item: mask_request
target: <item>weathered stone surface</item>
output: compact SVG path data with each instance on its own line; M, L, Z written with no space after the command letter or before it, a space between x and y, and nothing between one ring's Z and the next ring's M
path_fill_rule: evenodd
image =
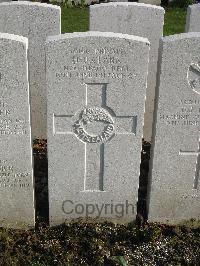
M31 100L32 129L34 138L46 138L47 124L46 119L46 106L47 102L46 98L45 61L45 49L44 45L47 36L61 33L60 32L60 7L51 5L28 2L13 2L11 3L4 3L0 4L0 32L4 32L11 33L28 37L29 41L29 76Z
M186 27L185 31L188 32L200 32L200 4L197 4L189 6L187 10Z
M32 155L31 140L30 115L28 77L27 52L28 42L27 38L8 34L0 34L0 119L0 196L1 200L0 209L0 226L21 228L34 227L34 205L33 182Z
M160 7L149 5L134 3L110 3L108 4L95 5L90 7L90 30L94 30L112 32L117 32L129 34L148 38L151 44L150 53L149 72L148 79L147 94L145 110L144 127L144 139L147 141L151 141L153 119L154 101L156 81L157 65L158 51L159 43L159 39L162 35L163 31L164 15L164 9Z
M135 218L139 179L141 150L141 142L148 62L149 44L147 39L122 34L90 32L69 34L49 38L47 45L47 61L48 107L48 143L50 224L53 225L61 223L68 219L80 217L84 218L88 217L125 221L129 221ZM101 216L97 208L101 209ZM120 215L124 207L124 213Z
M185 219L195 218L200 220L200 185L199 181L200 161L200 52L200 33L192 33L186 34L176 35L164 38L161 43L161 48L162 56L160 60L159 70L161 74L160 79L160 85L156 96L157 102L157 114L155 118L154 136L152 158L153 158L152 173L150 180L151 186L149 216L150 221L177 223Z
M10 2L12 0L0 0L0 3L6 2Z
M143 3L153 5L161 5L161 0L138 0L138 3Z

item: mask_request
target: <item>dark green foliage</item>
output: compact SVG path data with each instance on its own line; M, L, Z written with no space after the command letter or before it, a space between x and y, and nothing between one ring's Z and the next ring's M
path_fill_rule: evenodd
M173 0L173 1L169 3L169 6L173 7L186 8L190 5L194 3L194 1L192 0Z

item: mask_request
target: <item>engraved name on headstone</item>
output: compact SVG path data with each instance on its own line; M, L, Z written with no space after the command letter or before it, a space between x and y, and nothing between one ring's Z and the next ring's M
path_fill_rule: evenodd
M27 38L8 34L1 34L0 35L0 148L0 193L1 197L0 212L0 226L19 228L28 228L34 226L34 199L33 180L32 155L30 121L29 91L28 80L28 71L27 54L28 42Z
M47 132L47 121L46 108L47 103L45 69L45 45L46 37L53 35L60 34L60 18L61 14L60 7L53 5L29 2L12 2L10 3L4 3L0 4L0 32L10 33L12 34L21 35L28 38L29 42L29 75L31 107L31 116L32 130L33 138L46 138Z
M157 117L155 118L154 137L154 144L152 158L152 166L150 178L150 183L151 190L149 194L150 201L149 212L149 220L162 222L177 223L183 220L193 218L200 219L200 206L199 202L200 198L199 178L200 166L200 56L199 52L200 48L200 33L189 33L163 38L161 45L161 50L159 70L161 74L160 79L160 84L157 95Z
M115 220L119 219L129 221L135 218L139 178L141 143L148 62L149 43L146 39L122 34L90 32L69 34L49 38L47 44L47 61L48 107L48 145L49 167L49 186L50 220L51 225L62 223L65 219L93 217ZM125 212L120 215L119 207Z

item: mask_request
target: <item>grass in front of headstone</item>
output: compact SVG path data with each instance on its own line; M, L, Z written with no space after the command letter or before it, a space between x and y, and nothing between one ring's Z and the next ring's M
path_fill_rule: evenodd
M122 225L115 225L111 223L101 223L89 224L81 222L77 222L72 224L64 224L55 228L49 228L41 227L36 230L23 231L17 230L0 229L0 245L1 249L0 258L0 265L25 265L29 266L66 265L105 265L109 266L148 265L199 265L200 257L200 222L198 227L181 226L173 227L165 225L146 225L141 228L137 228L136 224Z
M88 31L89 29L89 8L87 7L79 8L81 7L62 7L62 33L71 32L75 32ZM180 33L184 32L185 25L186 19L186 10L183 8L166 8L165 13L165 21L164 32L164 36Z

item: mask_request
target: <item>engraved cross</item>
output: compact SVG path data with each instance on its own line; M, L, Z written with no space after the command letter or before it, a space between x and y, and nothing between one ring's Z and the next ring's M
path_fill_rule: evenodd
M104 169L105 143L118 134L129 135L131 134L136 135L137 121L137 116L132 114L124 116L116 116L113 110L107 106L107 92L108 84L104 83L87 83L85 91L85 107L80 111L73 115L59 114L53 114L53 129L54 135L59 134L74 134L78 139L84 143L85 157L85 164L83 190L86 191L104 191Z
M198 187L200 172L200 136L199 138L198 148L197 152L193 151L184 151L180 150L179 155L192 156L196 155L197 156L196 163L196 168L194 177L194 181L193 188L195 189L199 188Z

